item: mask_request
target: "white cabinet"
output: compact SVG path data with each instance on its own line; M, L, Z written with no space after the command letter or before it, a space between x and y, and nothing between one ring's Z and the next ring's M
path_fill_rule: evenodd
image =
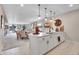
M49 36L45 36L47 37L43 37L39 39L40 41L39 45L40 43L40 55L42 53L43 54L48 51L48 47L49 41L48 42Z
M40 47L39 43L39 39L35 38L36 37L31 37L30 40L30 44L31 54L35 54L35 55L40 53L39 47Z
M62 42L64 41L64 36L62 32L59 32L55 33L48 35L38 37L34 36L30 36L30 42L31 50L31 54L35 55L33 54L37 55L40 54L44 54L58 45Z
M62 32L58 32L54 34L56 35L55 36L59 44L60 43L64 41L64 33Z
M54 45L54 39L53 35L50 35L48 41L49 39L48 50L49 52L50 48L51 50Z

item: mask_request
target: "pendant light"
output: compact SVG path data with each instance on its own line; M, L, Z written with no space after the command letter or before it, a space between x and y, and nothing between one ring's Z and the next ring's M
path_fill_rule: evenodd
M45 19L47 22L47 18L46 14L47 8L45 8Z
M38 4L38 19L41 19L40 14L40 4Z

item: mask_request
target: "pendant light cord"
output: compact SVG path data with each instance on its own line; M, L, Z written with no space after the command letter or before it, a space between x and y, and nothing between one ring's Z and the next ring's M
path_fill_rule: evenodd
M56 15L55 10L53 14L54 14L54 20L55 18L55 13Z
M46 13L47 8L45 8L45 18L47 18Z
M38 16L40 17L40 4L38 4L38 8L39 12Z
M50 9L50 20L52 20L52 11Z

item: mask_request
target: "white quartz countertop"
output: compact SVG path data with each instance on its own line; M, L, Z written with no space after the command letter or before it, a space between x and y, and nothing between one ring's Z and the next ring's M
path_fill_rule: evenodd
M51 35L51 34L56 35L59 33L64 33L62 32L55 32L49 33L39 32L41 33L37 34L30 33L29 36L36 37L43 37Z
M29 36L40 37L47 36L51 34L45 34L47 33L39 32L41 33L37 34L30 33Z

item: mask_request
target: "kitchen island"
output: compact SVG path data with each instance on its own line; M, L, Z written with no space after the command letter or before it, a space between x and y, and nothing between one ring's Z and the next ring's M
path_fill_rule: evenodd
M33 33L29 34L30 41L30 45L31 51L30 51L32 55L40 55L45 54L51 50L56 47L63 42L64 42L65 38L64 37L64 32L58 32L46 33L42 33L42 32L39 34L31 34Z

